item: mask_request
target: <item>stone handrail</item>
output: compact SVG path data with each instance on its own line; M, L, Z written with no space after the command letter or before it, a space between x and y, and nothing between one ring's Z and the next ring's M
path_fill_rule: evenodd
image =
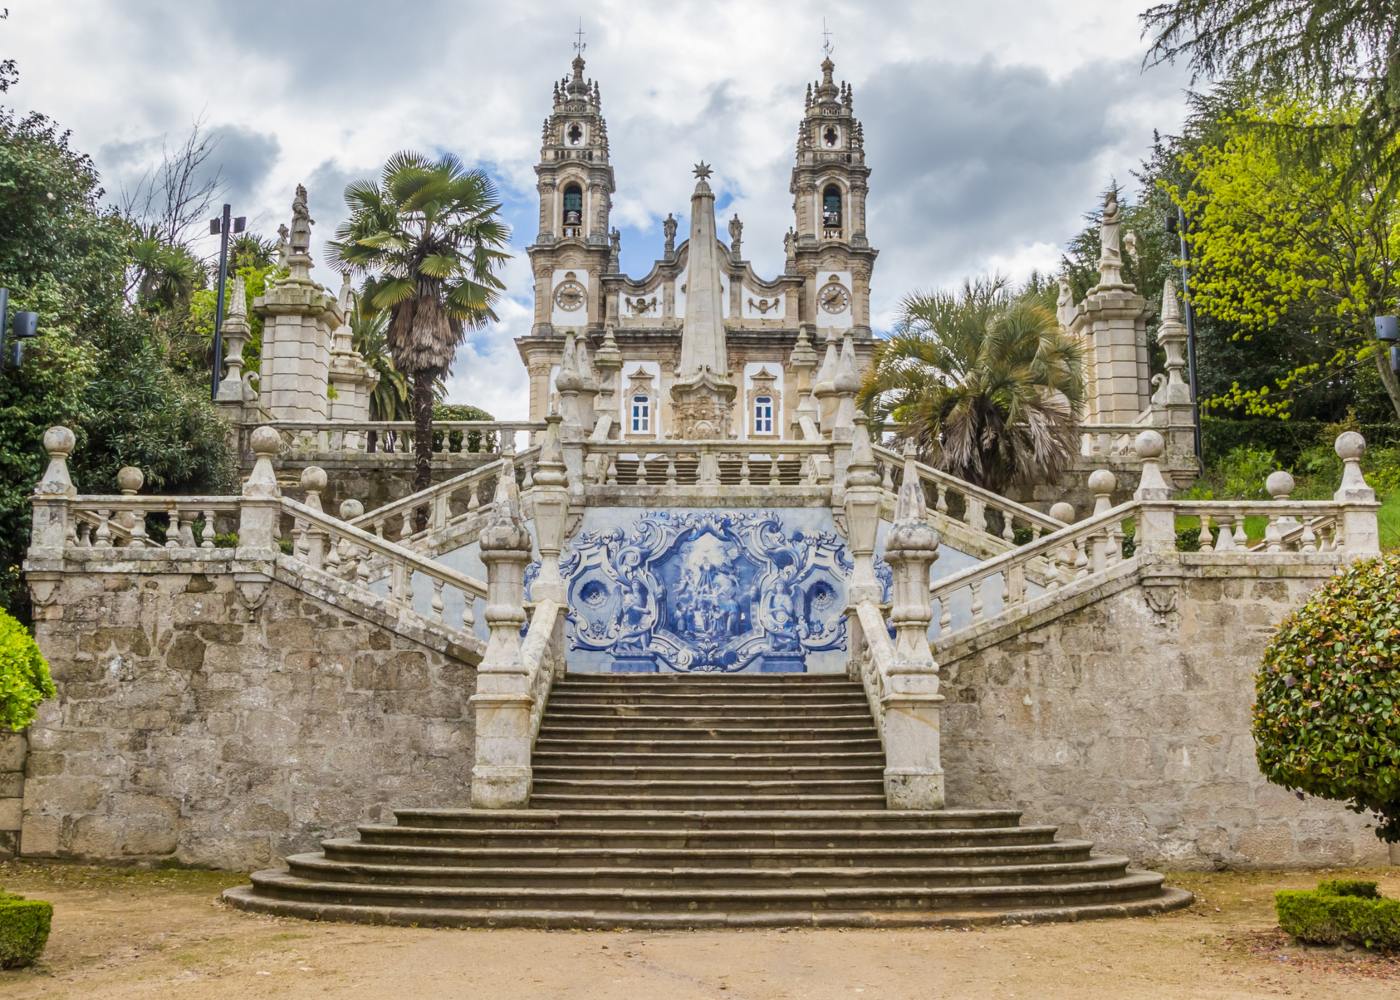
M355 585L369 588L371 576L387 577L387 592L381 596L394 608L413 612L445 626L471 634L476 622L475 601L487 597L487 583L450 568L409 549L286 497L279 501L283 514L291 520L293 557L316 570L321 570ZM414 580L418 576L428 581L431 591L427 614L415 610ZM445 616L449 596L463 603L456 625Z
M141 496L122 494L118 495L82 495L71 498L72 515L65 548L96 549L119 547L214 548L217 534L236 531L239 507L237 498L204 496ZM154 518L161 530L162 541L152 537L150 520Z
M425 505L429 508L427 532L441 530L460 518L488 508L491 503L495 480L505 466L504 459L471 470L352 518L349 523L378 535L407 541L415 537L416 531L413 525L413 513ZM527 490L533 465L539 452L537 446L516 456L516 464L524 470Z
M521 658L527 674L527 684L531 705L529 738L532 751L538 735L543 715L554 680L564 673L565 666L563 641L564 607L553 601L537 601L531 609L528 629L521 645Z
M389 454L412 455L415 448L415 424L411 421L300 421L287 420L268 423L278 434L288 454L295 456L307 455L325 459L343 458L369 454ZM443 420L432 423L436 454L499 454L508 441L511 446L520 445L517 436L522 432L528 435L543 429L544 424L525 421L491 421Z
M883 717L885 696L889 685L889 677L894 664L895 650L883 610L874 601L865 600L855 606L855 627L851 629L851 650L849 662L849 673L855 675L851 678L860 680L883 745L884 737Z
M1061 528L1065 522L923 463L914 463L915 468L921 481L930 485L934 491L932 509L946 516L955 517L979 533L993 534L988 525L986 515L988 511L997 512L1001 525L995 535L1008 544L1015 544L1015 528L1020 527L1030 532L1032 540ZM884 488L894 492L902 482L903 456L883 446L873 448Z
M815 486L829 482L831 445L829 441L776 440L716 440L695 441L631 440L585 443L585 453L590 457L596 456L594 479L595 485L616 485L618 481L617 459L636 455L636 485L700 486L731 485L780 486L785 466L795 461L801 463L800 485Z

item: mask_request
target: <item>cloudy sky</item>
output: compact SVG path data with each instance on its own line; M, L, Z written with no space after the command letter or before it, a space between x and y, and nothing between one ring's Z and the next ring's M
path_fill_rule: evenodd
M526 381L511 340L529 331L531 289L526 256L537 212L533 170L553 79L566 75L581 12L589 75L600 82L618 187L612 220L622 230L623 270L643 274L661 250L660 220L673 210L685 229L693 161L711 162L720 211L745 219L745 252L766 277L782 268L782 235L792 221L788 181L804 86L819 75L823 18L831 31L838 76L852 83L872 166L868 234L879 250L873 305L877 327L888 325L902 295L993 270L1021 277L1034 268L1050 269L1111 176L1126 183L1157 130L1174 131L1182 119L1185 76L1174 68L1143 69L1135 0L889 0L816 4L771 0L555 3L424 0L398 4L351 0L9 0L10 20L0 23L0 52L19 60L20 82L7 98L22 110L40 110L73 130L75 146L92 154L111 192L130 184L198 119L216 134L226 200L265 235L287 219L294 184L307 184L318 240L328 237L345 214L341 194L347 180L372 174L394 150L452 151L498 176L515 239L500 323L463 346L452 378L452 399L484 406L502 418L524 416ZM322 264L313 274L332 286L339 282Z

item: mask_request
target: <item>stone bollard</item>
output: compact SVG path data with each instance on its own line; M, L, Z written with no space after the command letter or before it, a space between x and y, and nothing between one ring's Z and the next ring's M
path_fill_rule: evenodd
M32 531L28 559L61 558L74 526L71 522L69 501L78 494L70 477L67 461L75 446L75 434L65 426L52 426L43 434L43 445L49 457L49 463L43 476L35 488L32 503Z
M1141 501L1141 512L1136 533L1136 543L1138 550L1146 552L1174 552L1176 548L1175 519L1174 509L1164 501L1170 501L1172 491L1162 476L1159 462L1164 450L1164 439L1158 431L1148 429L1141 432L1134 441L1134 448L1142 464L1140 483L1134 494L1135 499Z
M1362 434L1348 430L1337 437L1334 450L1345 464L1340 484L1332 499L1343 506L1341 517L1341 531L1343 546L1347 553L1361 557L1379 555L1380 551L1375 491L1366 483L1360 465L1360 460L1365 451L1366 444Z
M514 489L514 469L508 459L497 483L493 506L480 536L480 552L487 571L488 598L484 616L489 630L487 648L477 672L477 689L470 699L475 715L475 748L471 787L471 803L478 808L520 808L528 803L531 784L531 707L530 680L522 654L521 631L526 621L524 605L524 573L531 554L531 539L520 516L518 497Z
M940 741L941 705L944 699L939 692L938 668L926 635L934 613L929 592L929 570L938 555L939 535L927 519L925 499L915 465L914 446L906 444L904 477L898 496L893 523L886 540L885 557L894 572L894 592L890 620L895 632L895 654L883 698L883 743L887 760L883 779L889 809L936 809L944 807L945 794Z

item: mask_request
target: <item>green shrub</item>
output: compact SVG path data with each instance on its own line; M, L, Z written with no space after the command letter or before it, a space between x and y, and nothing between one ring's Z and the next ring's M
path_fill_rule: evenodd
M1333 879L1320 882L1317 891L1328 895L1347 896L1366 898L1380 898L1378 883L1372 880L1352 879Z
M42 953L50 932L53 905L45 901L28 900L20 896L0 892L0 969L9 969L31 965Z
M1284 467L1292 467L1305 450L1320 444L1330 448L1337 433L1337 425L1314 420L1238 419L1219 417L1203 414L1201 421L1203 453L1206 467L1213 466L1234 449L1243 446L1273 451ZM1362 433L1371 448L1400 445L1400 423L1394 422L1370 424L1350 421L1347 426Z
M484 432L473 430L464 434L459 430L446 432L436 428L433 433L435 451L466 452L494 452L497 447L497 436L495 431ZM433 406L433 421L494 421L493 415L481 408L464 404L450 404L438 403Z
M1376 951L1400 951L1400 900L1383 898L1375 893L1376 883L1356 880L1341 880L1334 882L1322 882L1316 890L1284 890L1276 893L1276 910L1280 926L1286 932L1304 943L1332 945L1347 942ZM1358 891L1342 892L1332 891L1337 886ZM1359 891L1369 887L1370 893Z
M1268 780L1293 790L1347 802L1352 811L1377 813L1377 835L1387 841L1400 841L1400 552L1357 563L1325 585L1281 623L1267 647L1257 676L1253 728L1258 765Z
M0 729L6 728L17 731L27 726L33 719L38 705L44 698L53 696L56 692L45 660L28 630L9 614L0 609Z

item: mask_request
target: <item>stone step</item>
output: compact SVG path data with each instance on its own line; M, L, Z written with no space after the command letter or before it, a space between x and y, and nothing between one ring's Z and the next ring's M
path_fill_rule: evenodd
M871 809L881 807L885 801L884 793L863 794L803 794L779 795L775 794L693 795L640 794L602 793L598 794L558 793L531 794L532 806L543 809L582 809L606 807L618 810L649 809L755 810L790 809L796 810Z
M615 705L598 703L549 704L548 717L551 722L590 720L624 720L629 722L652 720L661 725L672 725L679 721L695 724L765 725L785 720L800 721L804 724L836 722L840 724L874 726L867 703L860 702L847 705L795 706L757 704L749 706L710 705L704 706L662 706L646 704Z
M633 740L644 739L659 742L696 741L706 740L761 741L772 743L807 743L874 738L872 725L752 726L689 726L648 723L632 725L620 720L615 724L578 724L552 721L547 716L539 731L539 739L576 740Z
M848 851L853 856L875 847L958 848L1013 846L1045 846L1054 843L1055 827L1033 827L922 829L839 827L809 829L754 826L725 829L625 826L600 821L594 828L550 829L505 826L472 828L424 827L366 824L357 829L362 842L389 847L500 848L536 847L553 850L581 848L657 849L723 848L730 849L827 849Z
M677 798L692 796L712 798L717 795L733 798L788 796L844 796L855 795L884 797L883 772L874 775L857 778L739 779L632 779L536 777L533 783L532 800L541 796L564 795L651 797Z
M534 756L536 774L543 768L570 766L593 766L627 768L654 766L671 768L692 767L704 769L719 769L732 767L811 768L824 769L851 766L868 766L883 770L885 763L884 754L877 749L863 752L837 752L831 753L798 751L757 754L752 753L662 752L611 752L599 750L564 750L537 752Z
M685 693L651 692L624 690L617 693L604 693L585 695L556 688L550 695L547 711L574 704L583 705L593 704L671 706L686 708L731 707L749 705L763 705L794 708L806 706L869 706L865 695L841 690L784 694L755 693L747 695L729 690L722 691Z
M622 738L586 740L555 738L542 734L536 742L536 753L571 752L595 753L599 752L670 757L675 755L712 754L750 757L788 757L794 754L839 755L855 752L864 753L883 753L877 736L839 740L783 741L757 739L683 738L668 740Z
M940 867L1053 864L1089 859L1093 845L1086 841L1059 841L1029 844L992 843L969 846L869 846L857 842L838 847L826 846L780 847L564 846L452 847L412 844L373 843L345 837L322 841L322 851L328 859L342 862L455 867L504 867L512 865L546 867L656 867L660 866L742 868L844 867L862 865L877 867L915 866Z
M750 913L646 912L597 906L571 911L530 908L484 908L357 905L274 898L261 894L249 885L227 889L222 896L230 905L250 911L309 919L425 927L523 927L543 929L628 929L671 930L812 927L885 928L906 927L964 928L987 925L1098 919L1155 915L1188 906L1194 899L1189 892L1167 888L1147 898L1098 904L1073 903L1061 906L993 907L970 908L954 906L936 910L902 909L776 908Z
M753 696L834 693L863 693L862 682L849 680L844 674L779 674L745 673L729 675L572 673L555 682L551 691L562 694L684 694L721 695L745 698Z
M796 781L805 783L824 780L838 780L883 781L883 765L875 762L855 765L793 766L775 765L753 765L746 762L722 767L709 767L690 765L673 766L658 760L652 766L638 765L628 766L572 764L558 765L537 763L532 770L536 789L541 781L678 781L716 783L739 781Z
M1018 827L1020 812L997 809L887 810L882 807L862 810L843 809L819 811L784 808L763 811L679 810L656 807L646 810L617 810L605 808L570 810L524 809L410 808L394 809L395 821L405 827L455 829L502 828L561 830L604 827L625 827L633 829L734 830L766 832L790 830L848 831L853 830L909 830L919 833L949 830L1055 829Z
M1092 857L1086 860L1024 865L930 867L922 866L873 867L867 866L740 868L669 866L540 867L513 865L498 867L427 866L337 861L318 853L288 856L288 872L298 878L354 884L399 886L416 885L511 888L537 886L564 888L708 889L719 888L739 889L848 887L921 889L948 886L1044 886L1119 878L1127 873L1127 857Z
M640 888L537 886L502 887L349 883L303 879L279 869L252 873L251 881L259 896L321 904L440 908L573 911L600 909L641 912L729 913L800 907L812 910L882 908L926 909L983 907L1008 908L1122 903L1162 896L1162 875L1133 871L1116 878L1094 879L1050 885L907 886L827 886L792 888Z

